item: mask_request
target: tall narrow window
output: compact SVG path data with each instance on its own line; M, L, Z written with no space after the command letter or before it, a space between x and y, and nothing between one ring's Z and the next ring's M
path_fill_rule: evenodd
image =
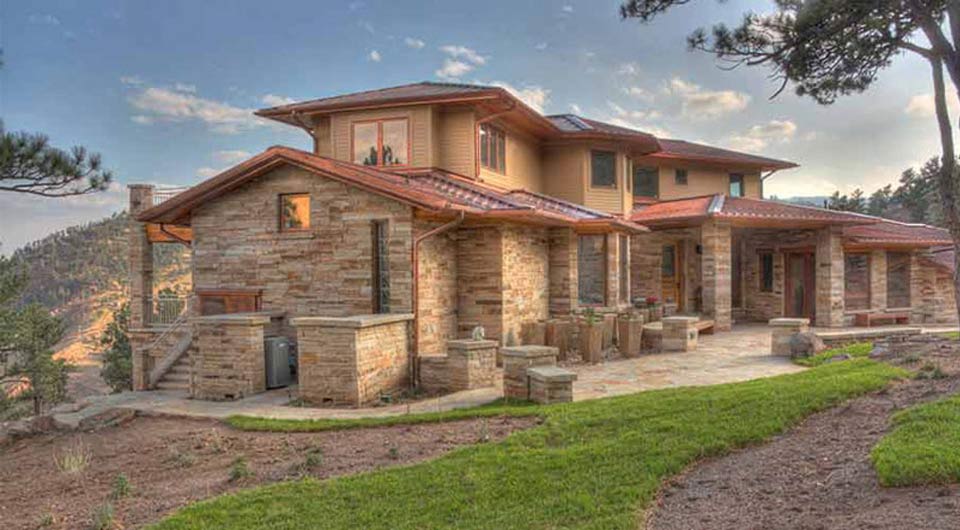
M634 192L635 196L649 197L654 198L658 197L659 193L659 172L657 168L653 167L635 167L633 172Z
M607 266L606 235L579 235L578 240L578 295L579 303L583 305L604 305L606 301L606 274Z
M847 254L845 258L844 281L844 291L845 309L850 310L865 310L870 308L870 259L868 254Z
M373 313L388 313L390 309L389 249L388 222L384 220L372 222L373 278L372 284L373 300Z
M887 308L908 308L911 304L910 288L911 278L910 266L911 262L911 257L909 253L897 252L887 252Z
M408 119L395 119L359 122L353 124L352 146L354 163L365 165L385 166L408 165L409 158Z
M281 194L279 197L279 217L280 231L295 231L308 229L310 225L310 205L309 194L303 193L299 194Z
M616 153L607 151L591 151L591 186L594 187L616 189Z
M729 175L730 182L729 189L729 196L734 197L744 197L744 178L743 174L733 173Z
M492 125L484 123L480 125L479 129L480 157L480 162L481 166L501 173L505 173L505 133L500 129Z
M629 276L629 257L630 249L628 236L620 235L619 238L619 299L620 303L628 303L630 291Z
M770 251L760 251L759 254L759 281L759 288L761 292L769 293L773 292L774 278L774 254Z
M675 170L675 185L688 185L688 169L679 168Z

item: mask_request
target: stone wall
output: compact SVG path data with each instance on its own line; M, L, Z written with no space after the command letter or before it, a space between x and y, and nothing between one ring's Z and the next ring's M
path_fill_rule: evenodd
M702 302L704 315L714 320L716 329L720 331L729 330L732 324L731 309L731 228L729 224L712 221L707 221L701 227L701 236L702 256L701 260L702 276Z
M408 313L411 309L411 282L412 208L401 203L285 165L268 173L219 198L200 206L192 215L194 284L196 289L262 289L262 310L285 312L289 315L345 316L372 312L372 220L389 220L390 311ZM278 217L280 193L310 193L310 229L300 232L280 232Z
M823 327L838 327L844 325L844 257L842 235L842 227L834 226L818 230L817 235L816 260L816 325Z
M483 326L488 339L500 341L502 336L503 293L502 286L502 239L500 230L495 227L471 227L458 230L456 259L458 263L457 292L458 336L467 337L476 326Z
M377 402L383 394L394 394L408 387L409 381L409 323L413 318L413 314L390 314L386 315L364 315L340 318L330 317L302 317L293 319L292 323L296 327L298 340L298 379L300 398L311 404L359 406Z
M649 233L631 236L630 249L630 268L631 296L632 300L641 300L651 296L663 301L663 289L661 274L663 245L679 244L684 277L683 292L683 304L685 312L700 312L702 308L701 297L701 256L696 250L700 240L700 229L696 228L660 230Z
M817 231L808 230L742 229L738 230L744 242L741 261L744 314L747 320L767 322L771 319L782 317L784 313L784 299L785 279L784 256L785 252L802 250L815 251ZM773 251L773 286L771 292L762 292L761 286L760 255L762 251Z
M191 356L191 396L197 399L218 400L239 399L266 390L266 378L264 360L264 344L265 330L271 323L268 315L238 314L201 317L193 318L194 336L194 350Z
M430 237L422 242L419 249L418 314L418 328L419 354L424 355L437 355L445 352L447 341L457 338L458 269L457 250L457 230L453 230ZM415 224L415 233L419 235L443 223L418 221Z
M953 277L949 271L932 263L917 255L914 260L911 276L913 305L911 320L916 323L930 323L945 324L957 322L957 316L954 292Z
M564 228L553 228L548 231L549 243L549 312L555 316L563 316L574 312L578 307L578 290L577 259L578 253L577 236L572 229Z
M457 340L448 342L448 354L442 355L420 356L420 387L427 392L454 392L495 386L497 377L496 361L497 353L497 342L488 340Z
M545 229L526 226L517 226L513 225L502 228L502 264L503 312L502 343L506 345L520 344L522 324L544 320L549 316L549 272L548 237Z

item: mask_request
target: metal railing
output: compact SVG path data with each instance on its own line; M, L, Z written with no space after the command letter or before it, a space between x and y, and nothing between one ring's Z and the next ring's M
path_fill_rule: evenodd
M168 326L172 325L188 313L189 297L185 295L161 295L146 299L146 312L145 316L146 324L150 326Z
M160 204L180 193L188 189L188 187L166 187L164 188L156 188L153 190L152 203L155 206Z

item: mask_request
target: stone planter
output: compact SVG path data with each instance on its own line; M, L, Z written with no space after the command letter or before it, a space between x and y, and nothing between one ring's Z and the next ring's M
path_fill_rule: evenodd
M575 323L568 319L551 319L546 322L545 331L545 342L547 346L557 347L558 351L559 360L566 360L574 343L574 339Z
M628 358L639 357L641 352L643 321L642 317L631 315L623 315L618 319L619 342L618 344L621 355Z
M602 361L604 330L604 326L602 322L595 322L592 324L585 321L579 322L579 349L581 357L585 362L594 363L598 363Z

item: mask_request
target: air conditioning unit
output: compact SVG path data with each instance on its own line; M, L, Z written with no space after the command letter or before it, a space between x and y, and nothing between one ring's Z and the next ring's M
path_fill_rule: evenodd
M290 365L291 345L290 340L285 337L271 337L265 339L264 350L265 359L266 387L270 389L289 386L292 381L292 377Z

